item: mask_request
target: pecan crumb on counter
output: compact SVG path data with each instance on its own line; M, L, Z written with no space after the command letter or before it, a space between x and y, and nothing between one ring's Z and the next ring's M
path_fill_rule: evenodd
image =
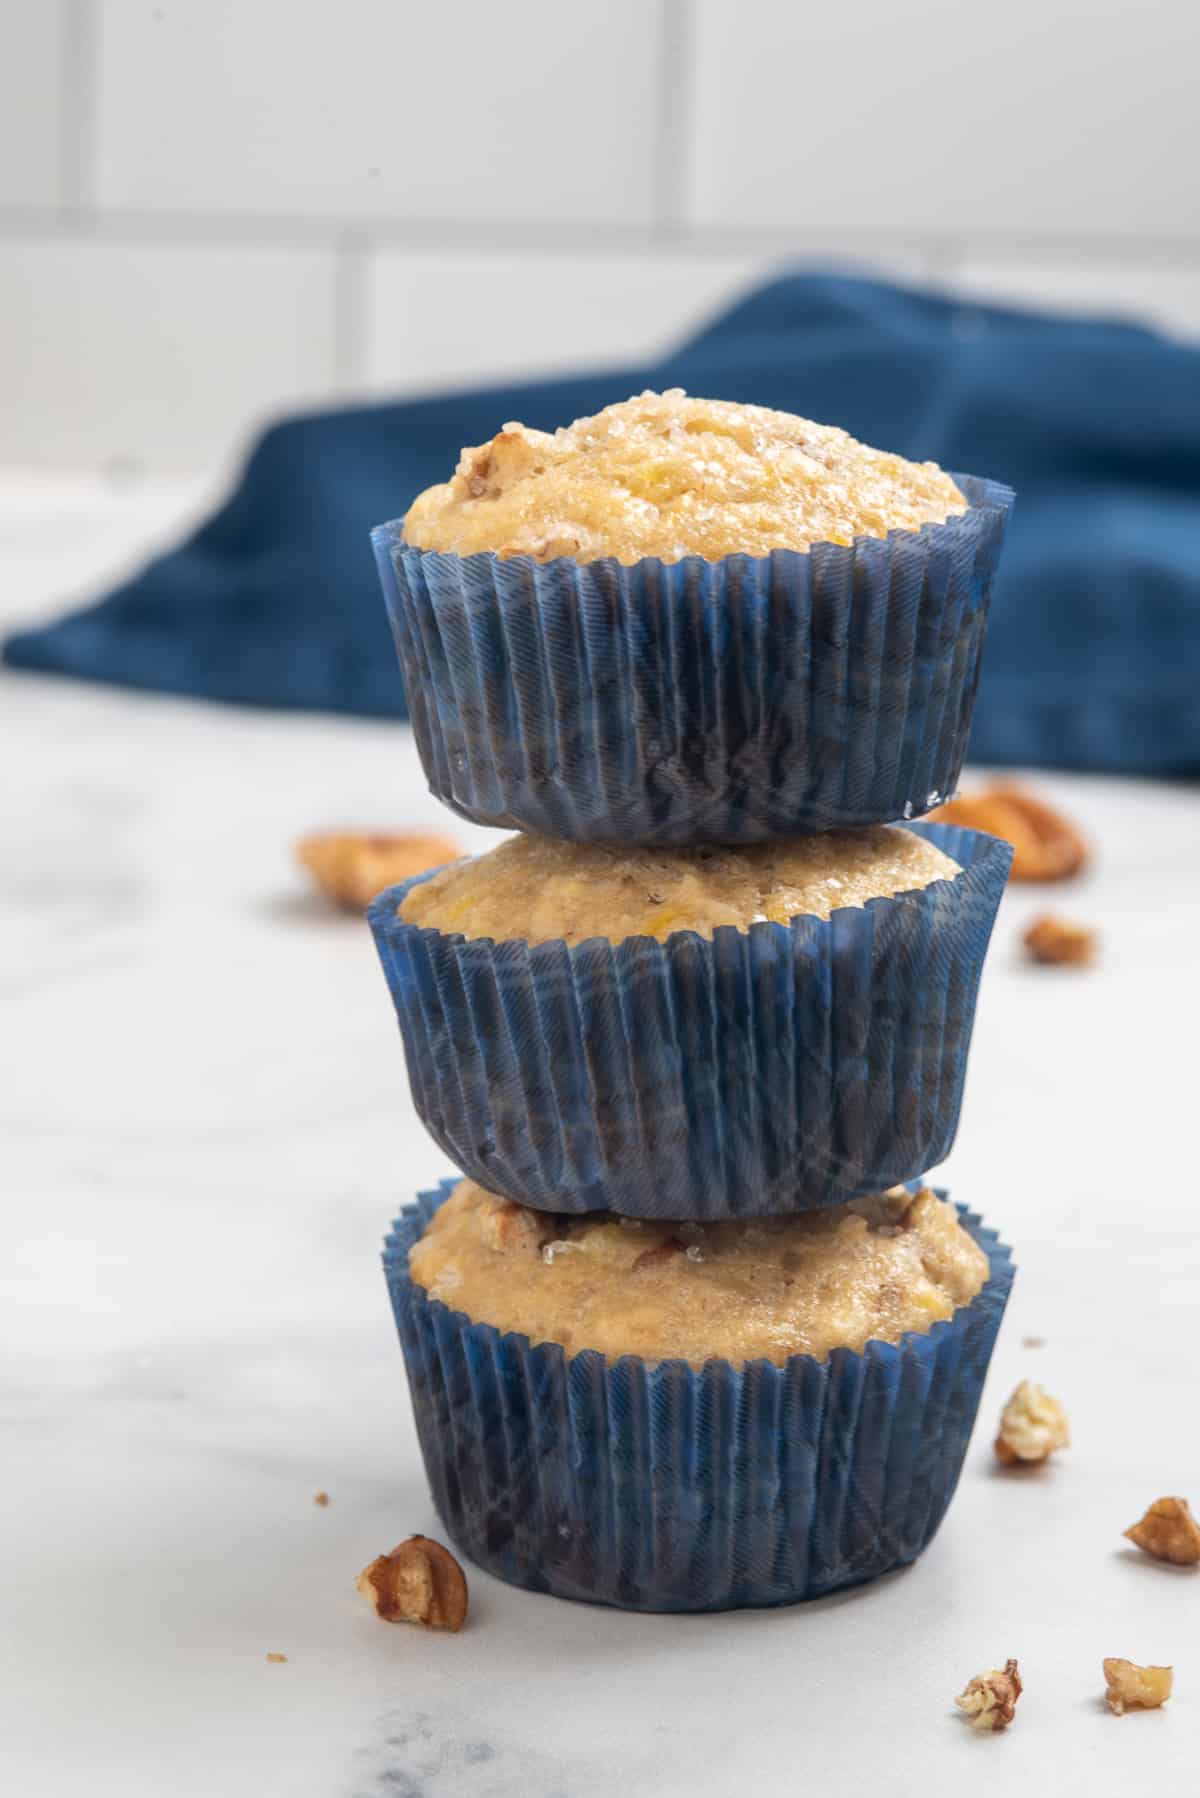
M1180 1497L1163 1497L1154 1501L1139 1521L1123 1532L1126 1538L1152 1557L1178 1565L1194 1565L1200 1562L1200 1526L1192 1514L1187 1500Z
M1037 964L1079 967L1089 966L1094 959L1098 945L1097 933L1090 928L1052 914L1043 914L1037 918L1024 934L1022 941L1028 957Z
M465 1622L468 1600L467 1583L460 1564L441 1543L417 1534L370 1563L359 1576L356 1587L385 1622L411 1622L433 1630L458 1632Z
M313 1501L314 1505L323 1508L327 1507L330 1503L330 1497L328 1493L322 1490L314 1494Z
M1044 1463L1051 1454L1070 1445L1069 1425L1063 1406L1037 1383L1026 1380L1019 1384L1003 1409L994 1448L997 1457L1005 1466L1017 1464L1032 1465Z
M1173 1669L1169 1666L1142 1666L1122 1658L1104 1658L1103 1671L1106 1687L1105 1697L1110 1711L1119 1716L1129 1709L1148 1709L1161 1707L1171 1696L1173 1684Z
M993 1668L971 1679L954 1701L975 1730L995 1732L1005 1729L1014 1720L1016 1704L1023 1689L1016 1658L1009 1658L1002 1669Z
M288 1656L282 1653L273 1651L268 1651L265 1656L267 1663L278 1664L286 1664L288 1660Z
M294 849L298 860L308 870L321 894L342 909L362 912L378 893L413 876L457 859L462 851L454 841L437 835L339 832L312 834L300 840Z
M1025 788L1015 783L997 783L975 794L959 795L928 815L929 821L952 823L979 830L1012 843L1015 852L1010 877L1015 882L1051 882L1070 878L1084 870L1090 857L1086 840L1072 823Z

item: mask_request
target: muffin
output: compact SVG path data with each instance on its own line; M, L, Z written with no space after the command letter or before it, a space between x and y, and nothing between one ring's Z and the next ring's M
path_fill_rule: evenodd
M785 1214L834 1204L914 1178L943 1159L954 1138L980 971L1010 860L1009 846L957 826L916 825L718 851L703 849L618 854L607 847L525 838L380 894L368 914L399 1018L414 1103L427 1128L456 1165L491 1191L546 1211L702 1220Z
M406 541L418 548L467 556L486 551L544 561L567 556L583 564L609 557L629 566L649 556L669 564L693 554L714 562L735 554L762 557L777 549L806 550L819 543L848 545L858 537L884 537L893 529L911 531L964 514L968 503L952 477L932 463L916 464L860 444L843 430L763 407L688 397L681 389L659 394L649 391L550 434L510 422L488 444L464 449L453 478L418 495L403 521Z
M552 434L507 424L490 443L464 450L454 476L415 498L406 516L372 533L419 748L432 791L459 812L479 822L581 840L649 843L742 842L918 816L953 793L966 745L990 592L1012 494L1004 487L868 448L838 429L760 407L693 398L676 391L633 398Z
M893 1191L806 1219L673 1226L533 1214L466 1181L423 1194L398 1220L384 1258L430 1484L445 1525L461 1548L498 1577L536 1590L643 1610L699 1610L792 1602L866 1579L914 1559L935 1533L956 1484L1013 1273L1007 1250L973 1217L927 1189Z
M647 936L661 942L677 931L690 931L710 940L718 927L746 931L752 924L769 921L784 924L801 914L827 919L834 910L955 878L962 869L931 841L906 830L881 825L868 830L821 834L734 849L709 847L670 851L628 850L522 835L479 857L448 865L408 892L399 913L406 921L464 934L464 938L522 939L532 945L560 939L570 947L596 938L616 943L633 936Z
M953 1207L926 1188L914 1193L902 1186L828 1210L795 1216L711 1223L652 1223L612 1216L575 1218L523 1208L465 1179L458 1184L408 1255L411 1278L431 1297L499 1330L559 1344L569 1355L589 1348L613 1360L629 1354L647 1361L681 1359L698 1368L712 1358L740 1367L759 1358L781 1365L798 1353L824 1362L837 1347L861 1352L869 1340L895 1343L909 1331L925 1331L975 1297L988 1277L987 1256L959 1222Z

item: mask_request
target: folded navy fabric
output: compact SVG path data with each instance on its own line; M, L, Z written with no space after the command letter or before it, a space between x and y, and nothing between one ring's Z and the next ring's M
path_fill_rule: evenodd
M449 474L463 445L484 440L509 418L548 429L650 385L766 404L841 424L867 442L1009 483L1019 491L994 600L970 751L975 760L1156 773L1200 771L1200 350L1130 324L1034 316L837 275L799 273L761 287L656 366L304 416L271 427L258 443L229 502L178 549L87 610L8 640L3 653L11 665L232 702L403 717L402 691L368 539L369 527L402 513L418 489Z

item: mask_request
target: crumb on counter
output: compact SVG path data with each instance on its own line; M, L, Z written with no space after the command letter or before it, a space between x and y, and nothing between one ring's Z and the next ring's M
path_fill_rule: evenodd
M1015 783L999 783L972 794L961 794L928 815L928 820L974 828L1012 843L1014 854L1010 877L1015 882L1047 883L1071 878L1083 871L1091 858L1087 842L1074 824L1027 789Z
M330 1503L330 1497L328 1493L322 1490L314 1494L313 1501L314 1505L323 1508L328 1507Z
M1119 1717L1128 1710L1160 1708L1171 1697L1173 1685L1173 1668L1169 1666L1143 1666L1122 1658L1104 1658L1103 1671L1106 1687L1105 1699L1111 1712Z
M383 1621L415 1623L435 1631L456 1632L461 1630L467 1615L468 1592L465 1574L456 1559L442 1544L418 1534L405 1540L387 1554L378 1556L358 1575L357 1588Z
M1091 928L1052 914L1043 914L1032 923L1023 936L1023 945L1029 958L1037 964L1076 967L1086 967L1094 961L1098 946L1098 935Z
M997 1458L1005 1465L1032 1465L1044 1463L1051 1454L1070 1445L1069 1425L1063 1406L1037 1383L1025 1380L1018 1385L1003 1410L994 1447Z
M307 869L319 891L332 903L346 910L363 912L379 892L427 870L458 859L461 849L453 840L437 835L339 832L311 834L295 845L297 860Z
M286 1664L288 1660L288 1656L284 1653L273 1651L268 1651L265 1658L268 1663L277 1664Z
M1191 1512L1187 1499L1179 1497L1163 1497L1155 1500L1139 1521L1124 1531L1124 1536L1146 1553L1159 1560L1183 1566L1200 1564L1200 1526Z
M1009 1658L1002 1669L994 1668L974 1677L953 1701L965 1715L973 1728L981 1731L996 1732L1007 1728L1014 1718L1016 1705L1023 1689L1016 1658Z

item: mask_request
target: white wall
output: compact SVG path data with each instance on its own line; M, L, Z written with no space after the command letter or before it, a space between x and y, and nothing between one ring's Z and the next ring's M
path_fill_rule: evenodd
M1200 58L1200 11L1191 0L1011 0L1001 9L922 0L485 0L0 0L0 463L48 467L202 469L225 461L264 416L293 405L650 355L761 272L800 259L858 265L1010 300L1139 313L1179 332L1200 334L1200 117L1193 90Z

